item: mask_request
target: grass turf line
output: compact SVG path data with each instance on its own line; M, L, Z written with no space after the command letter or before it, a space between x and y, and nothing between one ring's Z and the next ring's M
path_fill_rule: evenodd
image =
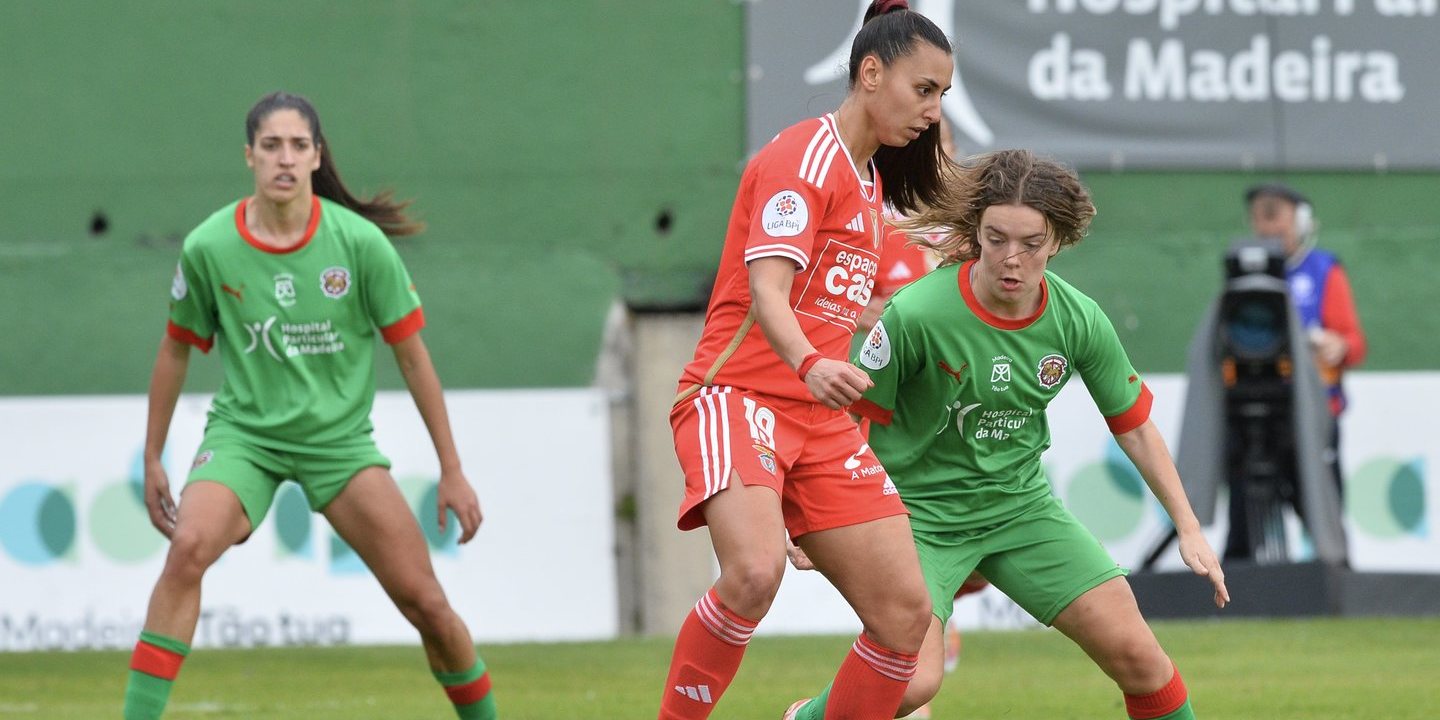
M1155 623L1156 635L1182 668L1200 718L1326 720L1431 718L1440 700L1440 618L1421 619L1342 619ZM443 694L424 668L422 651L415 647L199 649L185 662L166 719L271 718L278 720L353 720L357 718L452 718ZM483 647L505 720L654 718L672 643L668 637L596 643L487 645ZM1073 644L1054 631L967 632L959 669L948 677L934 705L937 717L1062 717L1077 720L1115 720L1125 717L1119 693ZM118 717L128 654L121 652L0 653L0 717L43 720ZM774 720L793 699L823 688L854 638L847 637L757 637L735 682L714 717Z

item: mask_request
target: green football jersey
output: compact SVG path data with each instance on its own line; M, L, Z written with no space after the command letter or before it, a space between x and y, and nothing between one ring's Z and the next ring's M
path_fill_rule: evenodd
M936 532L982 528L1005 521L1051 492L1040 461L1051 440L1046 414L1049 403L1074 374L1079 373L1113 432L1126 432L1147 420L1151 397L1128 360L1114 328L1095 302L1052 273L1046 272L1040 310L1028 320L1006 320L981 308L969 286L971 263L939 269L896 292L870 334L856 337L852 361L869 374L875 384L852 409L872 420L868 440L900 491L915 528Z
M305 237L296 247L281 252L260 243L246 230L243 199L216 212L186 237L172 287L168 333L174 338L208 350L218 336L225 377L210 410L211 423L224 422L277 449L306 450L356 438L372 431L370 416L375 390L375 340L378 331L392 344L410 336L425 324L419 298L396 249L377 226L344 206L316 197Z

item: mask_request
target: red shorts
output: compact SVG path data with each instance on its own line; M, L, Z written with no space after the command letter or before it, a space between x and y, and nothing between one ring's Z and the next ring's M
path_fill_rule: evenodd
M677 455L686 478L686 492L676 525L684 531L705 525L701 505L737 477L744 484L770 487L780 497L785 524L792 538L811 532L861 523L907 512L893 483L846 412L833 410L819 404L754 393L727 386L705 387L679 401L670 412Z

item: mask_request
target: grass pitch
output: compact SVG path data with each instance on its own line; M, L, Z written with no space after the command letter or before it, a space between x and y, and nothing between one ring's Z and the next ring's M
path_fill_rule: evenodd
M1198 717L1227 719L1402 720L1434 717L1440 707L1440 618L1282 621L1155 622L1156 634L1184 673ZM279 720L442 719L454 716L426 670L418 647L198 650L188 659L174 691L167 719L262 718ZM483 646L504 720L646 719L655 717L669 656L670 638L595 643ZM1113 720L1125 717L1120 695L1078 649L1056 631L966 633L959 670L949 676L934 706L936 718L1050 718ZM0 717L30 720L118 718L129 654L118 652L0 654ZM737 679L716 710L715 719L774 720L795 698L817 692L829 680L853 637L760 638L753 642Z

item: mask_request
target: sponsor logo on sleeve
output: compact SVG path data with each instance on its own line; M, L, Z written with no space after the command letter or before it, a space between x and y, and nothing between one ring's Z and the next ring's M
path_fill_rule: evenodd
M351 284L349 270L343 267L335 266L322 271L320 282L322 291L327 298L338 299L347 294Z
M781 190L768 200L762 213L762 228L770 237L792 237L800 234L806 229L808 222L808 208L801 194L791 190Z
M879 370L887 366L891 358L892 353L888 335L882 321L878 320L867 337L859 353L859 365L872 370Z
M184 277L181 266L177 263L174 277L172 282L171 295L174 300L179 301L183 300L188 294L188 286Z
M192 463L191 469L192 471L201 467L211 461L214 456L214 452L211 450L204 450L195 457Z
M1040 383L1045 389L1052 389L1060 384L1068 368L1068 361L1060 354L1050 354L1042 358L1039 363L1037 376Z

